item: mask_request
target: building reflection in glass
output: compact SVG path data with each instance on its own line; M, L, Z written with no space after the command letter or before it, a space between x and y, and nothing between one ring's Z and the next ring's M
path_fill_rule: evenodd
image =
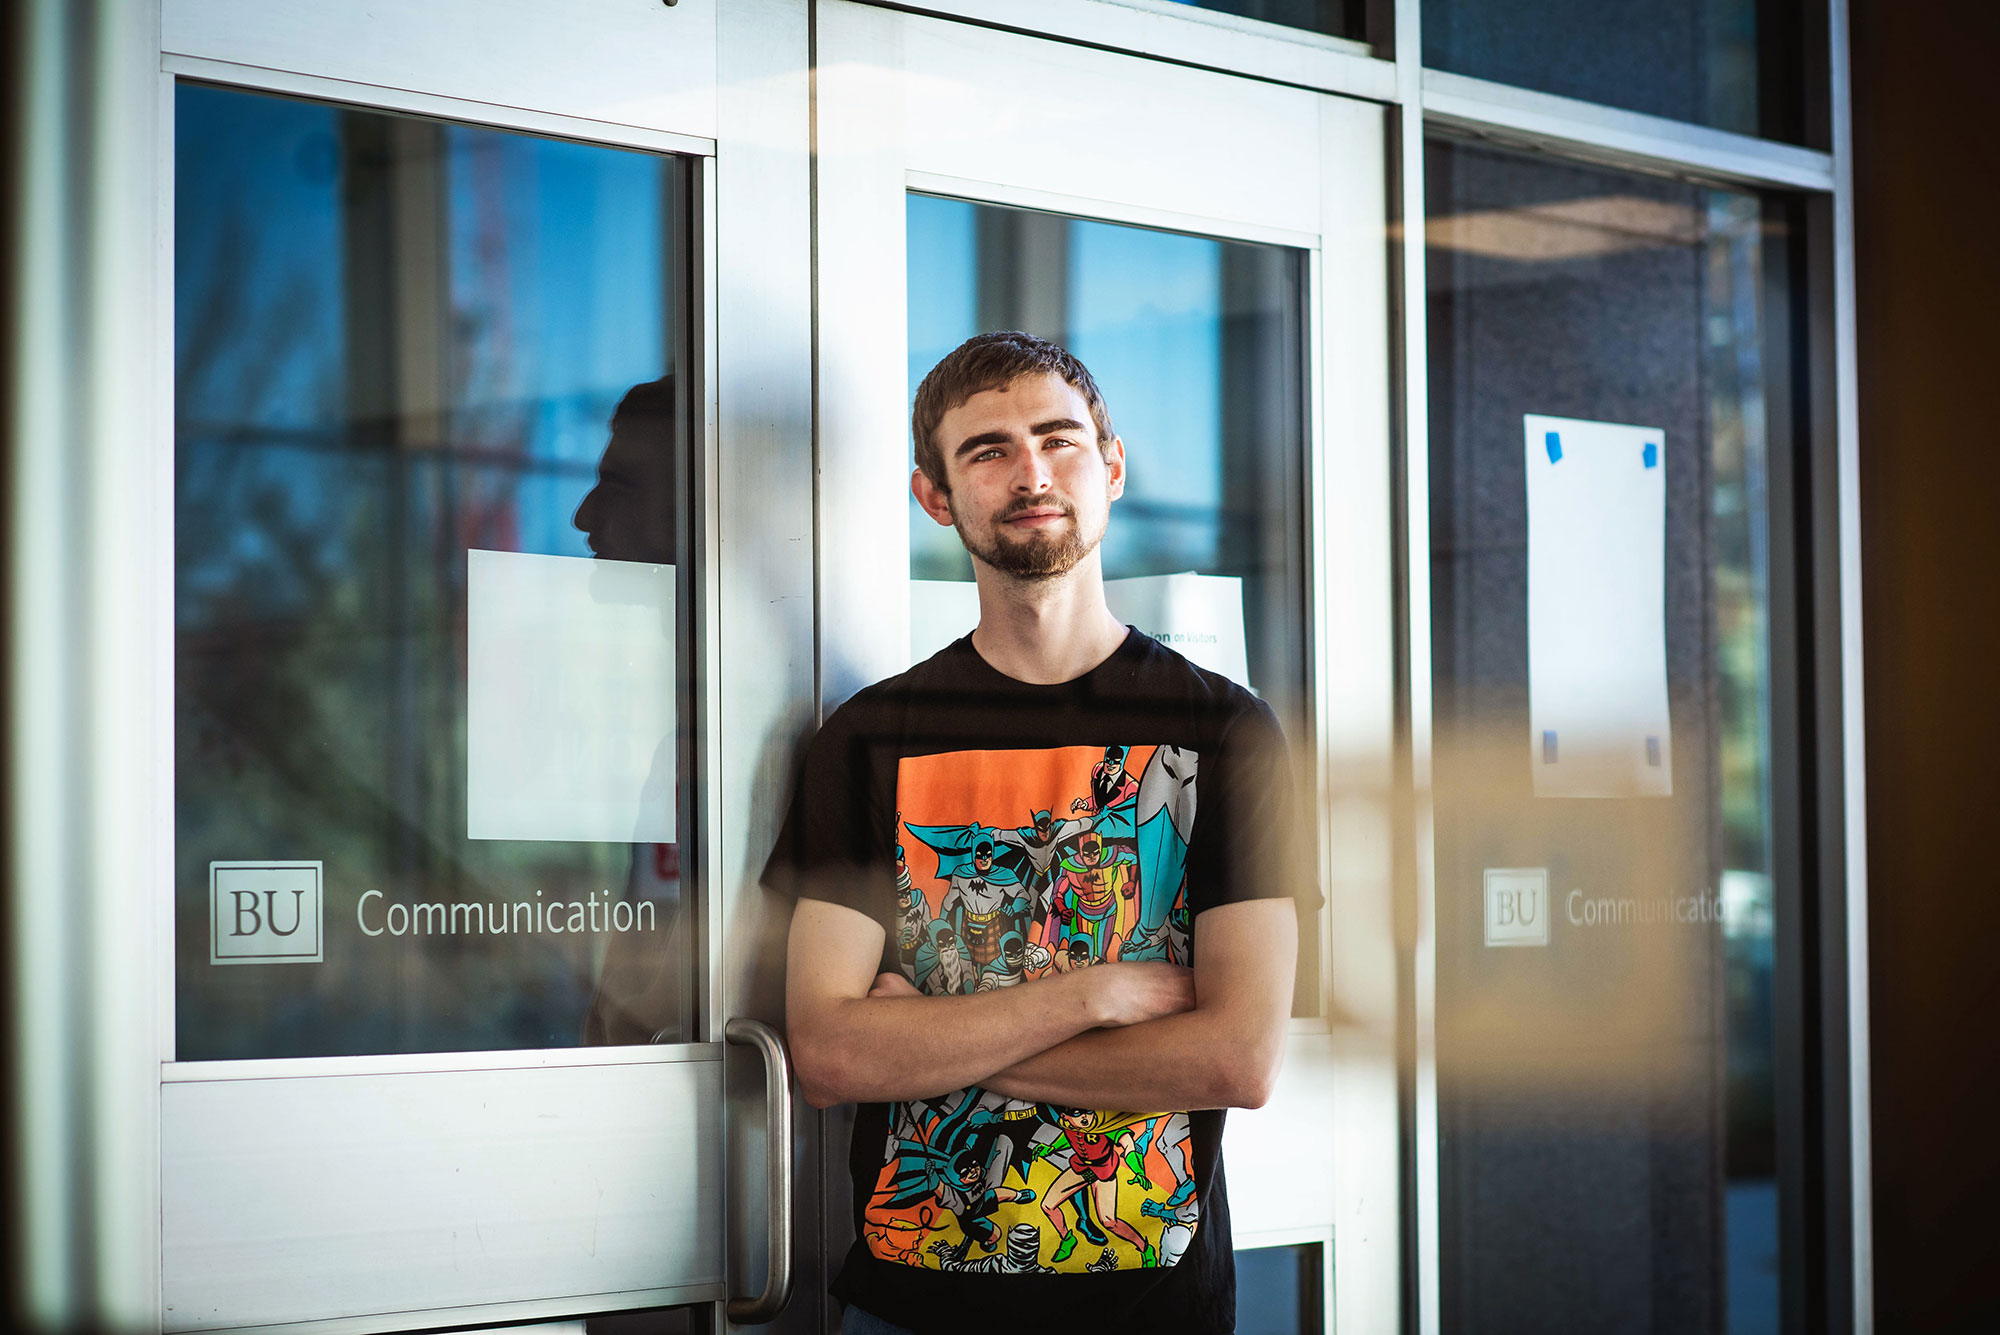
M183 83L176 102L176 528L177 1028L180 1059L533 1048L685 1037L692 1017L690 954L677 845L468 838L467 636L469 552L650 563L687 586L679 509L689 436L670 378L682 353L685 172L677 160ZM244 858L320 860L325 869L325 963L221 968L208 964L208 864ZM681 805L684 747L667 744L660 790ZM669 636L684 664L688 600L678 596Z

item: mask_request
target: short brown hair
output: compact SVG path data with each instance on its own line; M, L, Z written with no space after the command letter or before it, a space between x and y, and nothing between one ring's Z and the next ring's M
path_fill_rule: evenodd
M918 389L911 414L916 465L940 491L949 491L943 454L934 436L945 414L977 394L1006 386L1023 376L1039 374L1057 375L1084 397L1097 433L1100 452L1107 451L1115 435L1102 395L1089 371L1069 351L1054 343L1017 330L977 334L946 355L927 374Z

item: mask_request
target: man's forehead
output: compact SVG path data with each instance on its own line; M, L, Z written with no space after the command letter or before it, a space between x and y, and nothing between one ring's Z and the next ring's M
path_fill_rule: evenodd
M1076 388L1054 373L1035 373L1021 376L1003 386L981 391L946 411L940 423L939 434L946 441L991 430L1027 430L1032 424L1056 418L1069 418L1089 427L1092 421L1087 402Z

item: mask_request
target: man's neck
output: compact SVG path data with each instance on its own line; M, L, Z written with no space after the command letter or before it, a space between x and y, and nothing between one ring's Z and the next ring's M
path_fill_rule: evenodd
M1106 602L1098 553L1094 551L1067 574L1053 579L1029 582L1013 579L975 561L981 617L972 637L973 645L987 664L1008 677L1032 684L1055 684L1079 678L1112 656L1127 635L1127 628L1112 615Z

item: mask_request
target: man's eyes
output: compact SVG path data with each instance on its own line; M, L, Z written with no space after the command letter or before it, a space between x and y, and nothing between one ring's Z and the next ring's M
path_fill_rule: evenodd
M997 446L981 450L969 458L968 462L975 463L1004 457L1004 450ZM1044 449L1060 447L1076 448L1077 442L1066 437L1051 437L1041 442Z

